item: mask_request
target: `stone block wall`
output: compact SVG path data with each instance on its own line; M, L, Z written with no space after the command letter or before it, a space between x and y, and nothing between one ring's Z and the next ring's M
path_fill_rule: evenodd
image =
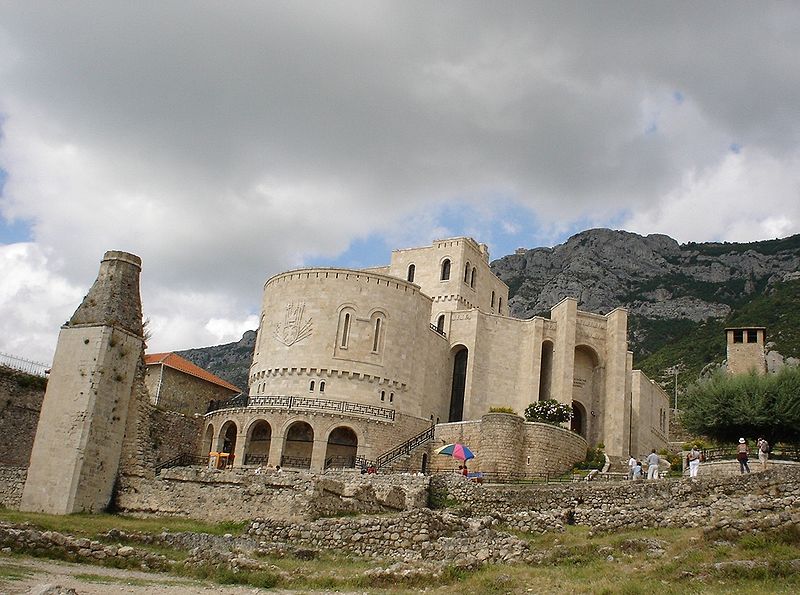
M201 453L201 440L203 425L203 416L185 415L177 412L155 409L150 411L150 422L149 426L150 440L152 447L152 463L156 465L185 453L196 455L204 455L208 453Z
M475 453L476 457L466 463L470 471L496 474L503 477L535 476L546 473L551 475L565 473L576 463L585 459L587 446L586 441L579 435L559 426L525 421L515 414L491 413L483 416L480 421L458 422L438 425L431 448L431 469L434 473L458 469L459 461L432 453L435 449L446 444L458 442L468 445Z
M236 394L228 389L166 366L148 366L147 375L145 380L152 403L160 408L179 412L186 415L203 414L207 411L209 402L229 399Z
M0 466L0 505L12 509L18 509L21 499L24 485L27 475L27 466Z
M454 499L472 516L494 515L504 519L512 519L525 512L565 519L567 523L588 526L602 531L655 527L703 527L742 532L789 526L800 522L800 468L783 468L733 477L711 477L692 480L625 481L535 485L480 485L452 475L443 475L432 479L432 489L439 495L445 494Z
M219 471L202 468L177 468L165 470L154 479L132 476L121 476L114 502L116 509L126 514L180 516L217 522L266 518L285 521L297 521L344 514L397 512L427 506L429 478L409 475L362 475L356 472L327 473L322 475L306 473L269 473L258 474L244 469Z
M47 381L45 379L0 366L0 434L3 438L0 442L0 465L21 466L27 467L29 461Z

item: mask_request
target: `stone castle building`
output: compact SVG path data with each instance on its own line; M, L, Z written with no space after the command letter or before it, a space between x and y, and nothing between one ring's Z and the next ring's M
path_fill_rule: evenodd
M232 452L236 464L265 464L319 470L331 466L351 466L356 455L372 459L435 425L436 437L451 439L473 422L491 423L490 408L510 408L521 415L530 403L550 398L572 405L575 417L561 440L585 446L603 443L609 455L621 457L667 446L669 397L640 371L634 370L627 342L627 311L618 308L604 315L579 311L576 299L566 298L552 308L549 318L516 319L508 311L508 287L491 272L487 247L465 237L435 241L431 246L393 251L388 266L360 270L324 268L295 269L272 277L265 284L262 312L250 375L248 397L206 415L202 450ZM521 449L537 443L536 435L546 431L524 424L514 431L529 437L516 441Z

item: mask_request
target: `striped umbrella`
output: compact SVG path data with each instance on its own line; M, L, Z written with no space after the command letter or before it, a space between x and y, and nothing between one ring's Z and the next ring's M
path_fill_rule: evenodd
M465 445L458 443L451 444L448 444L437 449L434 451L438 454L450 456L458 460L465 461L474 458L473 452Z

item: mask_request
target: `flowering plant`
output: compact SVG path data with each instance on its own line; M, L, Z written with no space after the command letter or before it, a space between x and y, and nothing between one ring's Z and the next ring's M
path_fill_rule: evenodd
M528 421L542 422L557 425L571 420L573 416L572 406L561 403L553 399L549 399L529 404L525 411L525 419Z

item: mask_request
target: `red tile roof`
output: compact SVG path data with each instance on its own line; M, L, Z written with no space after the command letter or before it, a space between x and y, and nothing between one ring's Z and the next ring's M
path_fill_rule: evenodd
M197 366L189 361L174 353L157 353L153 354L145 355L145 363L147 366L160 364L225 388L238 393L242 392L242 390L211 373Z

